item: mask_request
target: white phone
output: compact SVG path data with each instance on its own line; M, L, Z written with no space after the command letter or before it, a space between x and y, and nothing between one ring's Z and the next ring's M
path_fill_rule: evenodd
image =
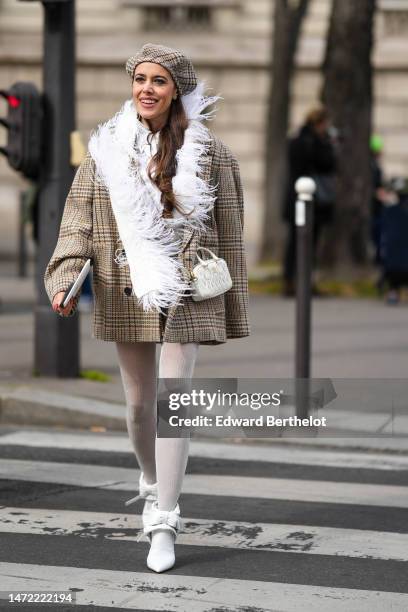
M65 308L73 297L75 297L82 285L89 272L91 266L92 260L88 259L84 265L76 280L72 283L66 291L64 296L60 304L60 308Z

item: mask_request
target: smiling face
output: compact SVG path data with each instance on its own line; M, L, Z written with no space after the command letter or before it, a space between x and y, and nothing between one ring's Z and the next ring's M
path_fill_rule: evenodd
M170 106L174 97L178 95L176 86L169 72L164 68L157 64L149 62L144 62L135 67L132 91L133 100L137 111L145 122L154 130L159 130L165 125L170 111Z

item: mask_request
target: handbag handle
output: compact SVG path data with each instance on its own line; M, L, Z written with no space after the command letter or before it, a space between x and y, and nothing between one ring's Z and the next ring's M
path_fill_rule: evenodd
M219 259L211 250L206 247L197 247L196 251L203 250L208 252L210 253L212 257L207 259L208 260L204 260L199 256L197 252L196 252L196 256L198 260L199 260L201 264L207 264L210 260L211 259L217 260Z

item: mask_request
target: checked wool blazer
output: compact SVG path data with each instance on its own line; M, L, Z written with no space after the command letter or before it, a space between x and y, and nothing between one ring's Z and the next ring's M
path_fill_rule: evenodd
M132 294L129 266L119 267L114 260L115 250L122 247L107 188L94 180L95 164L89 152L78 169L66 201L57 244L45 271L44 280L46 290L51 303L57 292L65 291L78 274L87 258L93 259L93 278L94 304L92 337L107 341L134 342L144 341L157 342L197 342L201 344L221 344L232 338L246 337L251 333L248 317L248 285L243 236L244 204L238 162L226 145L212 134L210 145L201 165L201 177L217 186L217 197L204 233L186 226L184 230L182 244L178 257L186 270L191 272L196 262L197 246L207 247L226 260L234 286L223 295L197 302L187 295L176 305L168 309L167 317L156 311L145 312L138 304L138 298ZM139 274L148 274L149 270L141 269ZM78 295L74 303L74 309L78 302Z

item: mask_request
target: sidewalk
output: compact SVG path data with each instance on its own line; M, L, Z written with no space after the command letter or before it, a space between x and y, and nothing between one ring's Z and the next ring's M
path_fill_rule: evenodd
M93 339L90 333L91 315L81 313L81 369L101 371L109 376L109 382L99 382L83 378L71 379L38 378L32 376L34 288L32 278L20 279L13 277L14 271L0 266L0 340L2 347L0 358L0 423L79 428L97 427L125 431L124 399L114 344ZM347 379L407 379L408 365L408 306L404 304L391 308L376 300L314 299L313 303L312 376L316 378ZM266 296L251 296L250 303L252 333L249 338L236 339L216 347L201 346L195 372L196 378L292 378L294 365L294 301ZM295 444L408 452L408 408L400 405L391 421L388 408L374 404L348 407L349 412L336 412L336 432L330 437L307 438L303 437L270 439L245 439L245 442ZM402 437L390 436L392 426Z

